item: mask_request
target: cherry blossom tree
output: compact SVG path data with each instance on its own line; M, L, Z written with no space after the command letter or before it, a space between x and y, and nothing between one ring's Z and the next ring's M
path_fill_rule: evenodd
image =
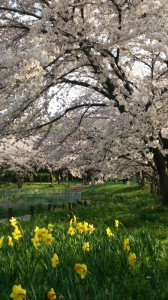
M81 120L78 115L71 113L71 117L62 119L58 126L56 131L51 131L43 142L41 147L47 161L57 169L64 168L68 168L74 176L82 177L82 172L93 170L93 174L100 179L121 178L125 176L130 177L140 170L147 170L150 174L155 168L153 160L153 155L145 149L145 143L141 139L138 132L131 135L129 130L130 126L129 121L122 115L118 114L117 108L114 115L114 108L111 111L103 109L92 110Z
M140 166L144 168L156 169L159 175L160 187L164 203L168 205L168 123L167 119L168 99L167 79L168 67L168 26L167 22L168 12L168 5L166 0L53 0L29 0L25 1L19 0L12 1L4 0L0 8L0 37L1 43L0 66L1 70L0 79L1 99L0 103L1 115L0 121L1 135L6 136L12 134L20 137L37 134L41 134L43 143L49 148L48 136L54 134L64 151L61 156L57 150L58 161L67 160L77 166L84 168L88 165L88 157L92 164L103 172L117 168L119 173L123 165ZM92 124L97 124L96 129L92 131L89 127L88 115L94 111ZM77 154L73 156L73 144ZM103 119L106 113L107 119Z
M1 172L1 176L6 175L4 174L8 171L13 171L16 175L16 176L18 183L18 187L21 188L23 183L23 180L26 175L31 177L34 174L36 174L36 171L41 167L45 166L45 160L42 154L39 150L35 149L34 148L34 141L33 139L21 140L21 139L17 141L15 137L11 136L7 138L2 138L0 141L0 160Z

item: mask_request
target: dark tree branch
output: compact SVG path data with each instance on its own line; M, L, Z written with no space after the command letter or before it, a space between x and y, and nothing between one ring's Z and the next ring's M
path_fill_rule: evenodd
M88 88L90 88L94 90L99 93L100 93L106 97L109 98L107 93L104 91L99 89L99 88L92 85L86 82L84 82L77 80L73 79L75 80L71 80L67 78L62 78L62 80L60 81L67 83L69 83L73 85L77 85L82 86Z
M22 23L18 24L12 24L4 25L0 25L0 28L12 28L21 29L25 30L30 31L30 28L24 24L20 24Z
M37 126L29 129L25 131L28 132L35 130L38 130L44 127L54 123L61 119L62 118L70 112L75 110L78 109L86 107L90 108L93 107L106 107L106 104L100 103L95 103L89 104L85 103L85 104L76 105L72 107L68 108L61 114L55 118L47 122Z
M23 10L20 10L13 7L6 7L0 6L0 10L4 11L8 11L12 13L13 12L17 13L21 15L25 15L35 17L33 18L41 19L42 17L37 15L37 14Z
M67 140L67 138L68 138L74 134L79 128L85 115L89 109L90 107L89 105L85 110L81 116L79 121L73 130L65 136L63 140L61 140L61 141L58 146L59 146Z

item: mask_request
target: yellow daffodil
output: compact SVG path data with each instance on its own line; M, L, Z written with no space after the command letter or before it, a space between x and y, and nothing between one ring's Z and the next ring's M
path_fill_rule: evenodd
M89 226L88 222L84 222L86 221L82 222L84 223L80 222L78 223L76 227L76 229L77 229L79 233L84 234L86 234L88 231L88 226Z
M95 229L93 225L94 224L89 224L88 227L88 231L89 233L93 233L95 230Z
M119 224L119 220L115 220L115 227L118 228Z
M56 299L56 295L55 292L53 288L51 288L51 290L47 292L47 299L53 300Z
M74 214L73 216L73 223L75 224L77 220L76 216Z
M44 239L47 234L48 236L48 230L45 228L40 228L36 227L34 231L35 231L35 235L37 236L39 240L43 240Z
M60 262L59 258L58 258L57 254L54 253L53 257L51 259L52 267L55 268Z
M21 287L21 285L14 285L12 289L12 294L11 292L10 298L13 298L13 300L22 300L23 298L26 294L26 290Z
M50 223L48 225L48 229L51 233L53 231L54 225Z
M124 250L128 250L129 252L130 248L129 239L128 238L124 238L123 244L123 248Z
M13 218L9 218L11 219L9 220L12 226L15 227L17 224L17 220L16 219L12 217Z
M80 275L81 279L84 279L86 277L87 271L87 266L84 264L82 264L76 263L74 267L74 268L76 272L76 273Z
M83 234L86 234L88 231L88 226L89 226L88 222L85 222L84 220L83 225Z
M35 234L36 234L37 231L38 233L39 228L37 225L34 230Z
M77 223L76 228L76 230L80 233L85 235L85 234L89 233L93 233L95 230L94 226L90 224L89 223L84 221L85 222L81 222Z
M47 244L48 246L52 244L54 240L54 237L50 234L46 234L44 238L44 242L46 246Z
M0 248L2 248L3 247L4 237L1 237L0 240Z
M13 240L11 236L8 236L7 242L9 246L13 247Z
M70 225L68 232L68 234L72 236L73 235L75 234L75 229L71 226Z
M40 242L39 238L35 235L34 238L31 239L32 242L35 248L38 249L40 246Z
M73 223L76 224L76 221L77 219L75 215L73 215L73 217L70 221L69 223L71 227Z
M82 251L90 251L90 246L89 242L84 242L83 245L82 249L84 250Z
M114 235L109 227L106 229L106 233L108 237L110 237Z
M22 236L21 232L18 227L17 224L14 228L14 231L12 233L13 237L15 240L19 240Z
M136 260L136 254L134 253L130 253L128 257L128 261L130 265L134 265L134 264Z
M79 233L83 233L83 223L81 222L79 222L76 227L76 229L77 229Z

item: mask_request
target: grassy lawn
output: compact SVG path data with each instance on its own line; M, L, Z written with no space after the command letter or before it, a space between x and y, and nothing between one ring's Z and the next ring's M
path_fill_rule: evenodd
M50 188L48 183L25 183L21 193L17 195L16 185L12 184L2 185L0 187L0 217L4 217L7 212L7 207L12 206L15 212L15 216L29 213L29 209L30 205L34 205L38 214L41 212L46 212L48 206L43 207L43 203L53 203L54 199L56 199L57 192L76 190L81 192L81 199L87 201L88 205L87 208L80 204L75 207L72 211L69 211L68 205L66 200L64 208L60 205L58 209L53 209L52 213L57 216L56 218L59 223L59 215L63 219L67 220L67 215L70 216L74 213L83 219L87 218L87 220L96 224L105 224L106 226L110 226L114 219L119 219L126 229L147 227L157 235L164 238L167 234L168 218L168 208L161 206L159 196L150 193L150 187L148 183L141 189L136 182L129 185L118 183L108 183L97 185L82 185L79 183L62 183L59 185L55 185L54 189ZM2 198L2 193L9 193L9 196ZM15 191L15 194L10 195L11 191ZM63 201L58 199L58 203L61 204ZM8 199L8 203L5 203L4 199ZM32 194L28 193L31 189Z
M23 221L13 225L8 221L0 224L0 257L1 261L0 272L0 282L2 298L9 300L12 289L21 286L27 293L21 300L33 300L52 299L53 289L56 294L56 299L65 300L155 300L168 300L168 287L167 283L168 269L168 208L160 205L158 196L150 194L148 183L141 189L136 183L128 185L117 183L107 183L102 185L84 186L78 184L66 186L67 190L76 189L81 192L81 200L87 200L87 207L81 203L69 210L68 205L57 207L51 211L36 211L34 219ZM40 188L45 189L46 197L50 196L51 190L47 183L36 185L32 184L24 184L24 192L22 196L22 202L27 202L26 191L30 189L38 189L39 195ZM22 205L16 205L19 199L14 197L13 202L18 208L16 215L24 212ZM55 190L65 189L65 185L56 186ZM1 191L6 190L8 186L1 186ZM12 239L13 246L9 242L9 235ZM10 192L16 188L10 185ZM55 260L55 266L50 262ZM1 209L3 204L1 200Z
M22 190L36 189L49 189L50 187L50 183L48 182L24 182L22 188ZM18 187L17 183L0 183L0 192L7 190L17 190L18 188ZM62 182L58 185L57 181L56 183L55 181L54 189L58 189L59 190L65 188L72 187L78 183L79 182L75 181L73 182Z
M104 184L106 185L92 186L83 188L82 195L82 199L90 199L91 203L88 214L87 209L78 211L78 215L82 217L87 217L90 221L93 220L96 224L101 223L110 226L114 219L119 219L124 226L127 230L132 229L147 228L155 235L159 238L167 240L168 218L168 207L163 207L160 203L160 197L156 195L150 193L150 187L147 183L144 188L140 188L136 183L129 185L110 183ZM123 203L114 203L114 199L119 196L123 197Z
M8 213L8 207L12 208L15 216L22 215L30 213L30 206L35 206L38 213L47 210L48 203L57 204L68 203L67 196L71 200L74 196L74 200L78 197L77 192L72 191L74 183L61 182L58 186L58 184L51 188L49 183L24 183L23 188L18 190L17 184L0 184L0 218L4 218ZM68 191L69 197L67 194Z

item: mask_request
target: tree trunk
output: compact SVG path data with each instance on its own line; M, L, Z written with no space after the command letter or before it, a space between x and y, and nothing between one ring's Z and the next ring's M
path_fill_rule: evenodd
M17 177L18 189L21 189L24 182L24 179L21 177Z
M50 187L52 187L53 189L54 185L54 176L51 172L50 175Z
M157 170L153 170L153 176L151 178L151 193L156 193L160 194L160 190L159 181L158 172L155 171Z
M163 203L164 205L168 205L168 157L163 155L157 147L155 150L154 148L154 159L155 163L158 173L159 177L160 193L162 197Z
M139 172L138 177L138 183L140 187L143 187L145 184L145 175L143 171L143 170Z

